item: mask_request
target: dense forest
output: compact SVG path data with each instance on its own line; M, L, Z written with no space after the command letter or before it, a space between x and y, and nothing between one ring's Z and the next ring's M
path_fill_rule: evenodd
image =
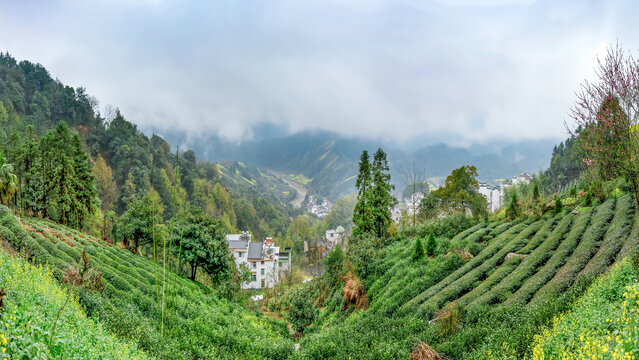
M8 54L0 54L0 149L4 152L7 163L12 164L18 179L16 194L11 197L12 204L26 214L46 217L87 231L95 235L109 236L109 230L118 217L129 210L135 199L143 200L146 196L154 200L162 220L166 221L172 217L173 204L179 212L191 205L200 207L210 216L221 219L227 231L250 230L258 239L265 236L284 237L292 217L299 215L298 211L286 205L268 189L237 181L230 177L221 175L216 164L198 160L194 151L180 149L179 153L159 135L146 136L117 109L107 108L108 115L98 112L98 101L81 88L74 89L53 78L43 66L26 61L18 62ZM237 164L226 164L233 176L249 178L252 174ZM179 179L174 173L179 165ZM174 197L172 191L177 179ZM58 189L69 189L65 193Z

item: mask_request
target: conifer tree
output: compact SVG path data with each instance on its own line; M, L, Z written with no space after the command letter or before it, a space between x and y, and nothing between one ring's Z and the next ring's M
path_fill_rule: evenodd
M520 217L522 212L521 207L518 201L517 194L516 192L513 192L512 198L510 203L506 209L506 218L509 220L513 220L519 217Z
M534 200L539 200L540 196L540 191L539 186L537 182L534 183L533 191L532 195Z
M435 254L436 249L437 245L434 233L431 229L426 245L426 255L430 256L434 256Z
M561 199L562 198L557 197L555 201L554 212L555 215L559 214L562 210L563 206Z
M391 177L385 151L379 148L374 156L372 170L372 180L373 186L371 190L370 204L370 208L372 212L373 232L380 238L385 236L392 221L391 213L391 209L397 202L396 198L391 193L395 187L390 182Z
M417 237L414 247L412 255L412 258L414 261L419 259L423 256L424 252L424 248L423 247L421 238Z
M359 173L356 182L356 186L358 190L357 201L353 213L353 224L354 222L353 234L360 235L365 233L372 232L372 228L370 215L371 179L371 168L369 155L367 150L364 150L361 155L359 165Z

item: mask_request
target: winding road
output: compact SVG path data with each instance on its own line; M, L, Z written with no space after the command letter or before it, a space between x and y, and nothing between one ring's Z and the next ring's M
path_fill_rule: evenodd
M304 200L308 191L308 189L302 184L289 178L286 174L274 170L268 169L267 171L269 172L279 179L285 182L287 185L296 190L297 193L295 198L290 202L294 207L299 208Z

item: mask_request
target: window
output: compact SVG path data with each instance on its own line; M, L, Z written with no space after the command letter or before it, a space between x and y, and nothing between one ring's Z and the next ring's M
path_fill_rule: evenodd
M261 265L264 265L266 263L263 261L261 261Z
M256 264L257 266L256 262L252 262L252 267L255 268L256 268Z
M251 277L251 281L256 281L256 274L252 274Z
M261 281L261 287L264 288L265 286L265 281L263 278Z
M239 252L238 255L241 259L242 258L244 257L244 253L243 252Z
M261 275L264 275L265 273L265 269L262 268L261 271Z
M282 262L279 262L278 266L281 267L282 267Z

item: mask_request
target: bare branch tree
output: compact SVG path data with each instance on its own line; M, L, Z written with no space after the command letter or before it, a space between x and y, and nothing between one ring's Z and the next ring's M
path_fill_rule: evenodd
M421 198L417 195L420 194L427 195L429 188L426 178L426 172L422 169L418 170L415 163L413 161L412 167L403 169L401 173L401 178L405 185L405 187L402 193L402 200L408 200L408 203L412 210L412 221L414 227L416 224L416 219L417 211Z
M576 94L576 101L570 112L570 116L574 121L574 128L566 123L565 126L572 135L579 138L585 154L584 162L597 170L599 176L606 179L622 176L628 180L632 185L637 203L639 203L639 62L631 54L624 52L619 43L609 48L603 61L599 59L595 70L597 79L593 82L586 80Z

